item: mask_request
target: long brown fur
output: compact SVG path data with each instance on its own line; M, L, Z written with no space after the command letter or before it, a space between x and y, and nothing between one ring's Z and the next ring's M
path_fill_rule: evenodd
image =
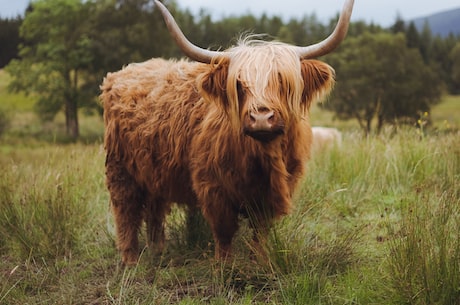
M164 220L173 202L199 208L210 225L215 241L217 258L225 258L230 252L232 239L238 228L238 214L249 215L256 234L265 232L273 220L291 211L291 198L304 172L305 163L309 157L312 138L308 114L311 103L327 94L333 86L334 69L323 63L313 60L300 60L290 46L279 43L246 42L228 51L229 58L211 64L153 59L142 63L129 65L120 71L108 74L101 87L105 124L106 174L117 231L117 244L125 264L135 263L138 257L138 230L145 219L150 245L157 244L160 251L164 241ZM248 112L261 107L273 110L282 117L285 125L283 134L268 142L258 141L242 133L242 121Z

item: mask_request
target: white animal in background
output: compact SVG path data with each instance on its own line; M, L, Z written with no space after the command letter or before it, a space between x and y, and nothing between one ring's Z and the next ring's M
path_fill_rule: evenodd
M342 140L342 135L339 130L335 128L323 127L316 126L312 128L313 141L312 146L312 151L317 151L326 149L331 148L335 146L340 147Z

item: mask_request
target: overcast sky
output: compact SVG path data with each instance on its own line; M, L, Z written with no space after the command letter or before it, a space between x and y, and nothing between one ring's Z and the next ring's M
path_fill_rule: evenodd
M251 13L258 16L264 12L270 15L278 15L286 18L295 17L299 18L306 14L315 13L322 22L329 21L342 7L344 0L176 0L180 7L190 9L192 13L198 13L201 8L205 9L208 12L216 19L224 16L235 15L240 15L244 13ZM396 20L396 16L400 16L406 20L421 17L451 9L460 8L460 0L455 0L355 0L354 10L352 20L363 20L385 26L389 26ZM12 17L23 13L30 0L0 0L0 17Z

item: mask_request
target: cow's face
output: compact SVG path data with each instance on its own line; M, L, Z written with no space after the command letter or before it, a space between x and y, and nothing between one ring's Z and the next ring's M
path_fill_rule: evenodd
M209 64L209 71L202 74L197 81L204 99L215 102L222 109L222 113L228 114L235 131L240 131L258 141L270 141L277 138L288 131L292 121L298 121L308 114L309 107L312 101L329 92L333 84L333 69L321 62L307 60L328 54L338 47L346 35L352 11L354 0L346 0L334 31L324 40L309 46L292 46L280 43L245 41L236 47L222 52L203 49L194 45L186 38L170 13L160 1L155 0L156 6L164 17L167 26L177 44L189 58L202 63Z
M245 46L233 48L230 57L210 66L210 71L204 75L200 81L203 95L209 100L216 103L223 110L242 133L258 141L269 142L284 134L292 123L299 120L307 114L312 102L330 91L334 82L334 70L326 64L315 60L301 60L287 45L268 43L251 47Z

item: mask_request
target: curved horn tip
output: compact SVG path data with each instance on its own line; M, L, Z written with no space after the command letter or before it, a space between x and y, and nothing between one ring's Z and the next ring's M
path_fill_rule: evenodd
M164 6L159 0L154 0L154 5L156 6L160 6L158 7Z
M346 0L341 11L339 19L336 27L329 37L318 43L308 46L302 47L298 47L298 53L301 58L305 59L309 59L319 57L327 54L331 52L338 47L345 37L347 33L350 20L354 3L354 0Z
M207 50L199 47L191 43L185 36L169 11L159 0L155 0L155 3L160 11L162 15L168 29L172 37L175 41L178 46L184 53L188 57L193 60L204 63L210 63L215 58L222 56L221 52Z

